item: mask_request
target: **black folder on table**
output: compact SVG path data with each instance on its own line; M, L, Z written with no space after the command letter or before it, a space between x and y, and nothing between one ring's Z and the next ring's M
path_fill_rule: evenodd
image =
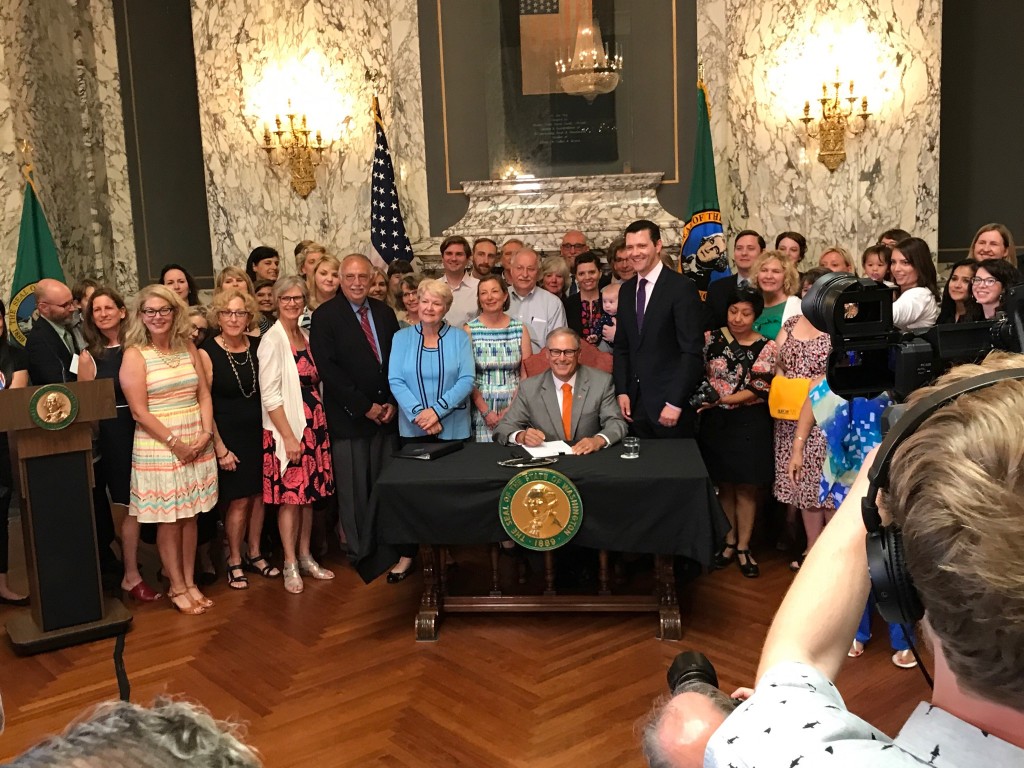
M415 443L407 445L394 453L394 457L421 460L433 460L462 449L464 444L458 441L450 442L426 443Z

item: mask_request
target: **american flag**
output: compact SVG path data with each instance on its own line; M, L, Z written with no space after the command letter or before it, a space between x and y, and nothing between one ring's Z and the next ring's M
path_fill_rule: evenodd
M376 130L375 147L372 170L371 215L370 240L373 248L378 256L386 263L398 258L412 260L414 254L404 226L395 183L394 170L377 100L374 96L373 111Z

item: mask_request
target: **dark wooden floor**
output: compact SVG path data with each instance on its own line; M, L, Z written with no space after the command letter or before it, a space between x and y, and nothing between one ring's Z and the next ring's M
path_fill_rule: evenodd
M685 600L683 642L656 641L656 614L453 615L446 618L437 644L415 643L412 621L418 604L419 577L397 585L363 585L352 570L329 558L339 577L331 583L306 580L307 590L300 596L286 595L280 582L254 577L248 592L232 592L221 582L207 592L217 605L204 617L180 617L165 601L137 609L124 656L134 701L145 702L160 693L184 694L205 704L218 717L246 721L249 738L270 766L468 766L479 767L642 766L633 725L665 687L665 672L674 655L684 649L701 649L713 660L725 689L751 683L764 635L791 576L781 555L762 552L762 578L748 581L734 568L697 578ZM113 641L104 641L32 657L16 658L7 643L0 645L0 686L7 715L7 730L0 738L0 760L10 758L97 702L118 696L112 661ZM848 663L837 682L850 708L891 734L928 693L919 672L898 670L890 663L884 626L879 625L864 657ZM466 571L473 573L472 553L456 553ZM0 622L14 609L0 607Z

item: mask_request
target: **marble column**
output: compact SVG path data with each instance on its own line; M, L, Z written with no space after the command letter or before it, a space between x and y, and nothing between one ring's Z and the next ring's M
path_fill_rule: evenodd
M0 290L7 296L13 270L21 208L22 185L19 167L20 159L13 151L15 139L28 139L35 149L32 156L39 195L69 282L86 275L105 279L124 290L134 290L136 270L124 154L124 142L110 1L11 0L0 7L0 48L3 52L0 81L8 83L10 90L0 96L0 150L4 167L0 175L0 197L4 202L0 236Z
M728 233L752 227L773 240L777 233L791 228L807 235L810 261L827 246L840 243L857 255L885 229L900 226L936 245L938 229L939 83L941 52L941 0L881 0L870 4L857 0L826 0L812 5L795 0L697 0L698 50L703 62L712 105L711 121L723 217ZM872 114L863 133L846 141L847 160L833 173L817 161L817 140L806 140L800 118L804 100L811 100L812 116L820 114L821 81L833 79L837 65L843 82L854 78L858 94L867 93Z

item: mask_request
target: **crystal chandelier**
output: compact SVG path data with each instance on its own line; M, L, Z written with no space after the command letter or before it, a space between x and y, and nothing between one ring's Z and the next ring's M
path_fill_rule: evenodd
M598 21L595 17L590 24L581 21L577 29L575 43L571 56L558 59L555 63L555 69L559 84L565 93L584 97L587 101L592 103L596 96L612 92L618 85L623 64L620 44L616 43L614 55L610 55L608 43L603 41Z

